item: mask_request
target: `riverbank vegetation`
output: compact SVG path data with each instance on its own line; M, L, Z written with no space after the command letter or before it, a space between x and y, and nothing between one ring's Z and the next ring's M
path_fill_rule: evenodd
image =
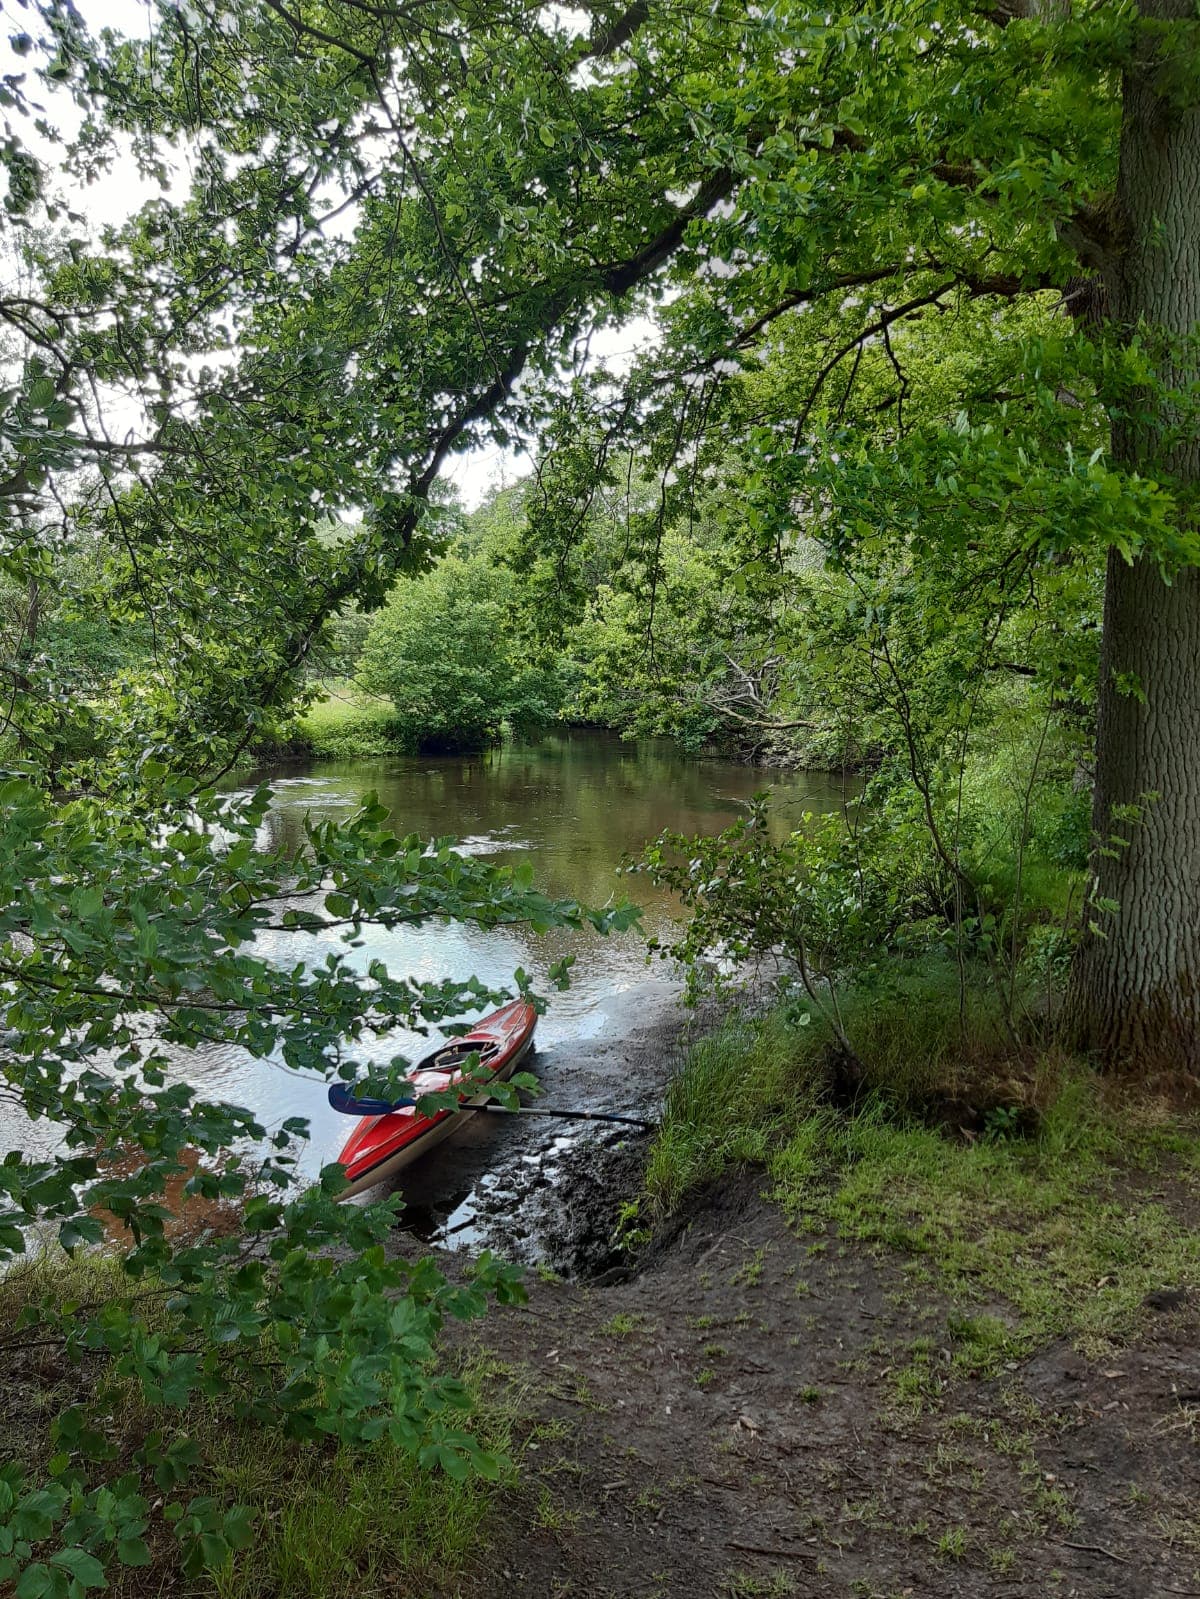
M0 1577L23 1599L73 1599L166 1550L189 1578L231 1592L251 1524L191 1453L195 1417L276 1430L298 1456L395 1450L383 1472L499 1475L504 1466L453 1420L455 1381L438 1363L445 1324L521 1295L512 1273L486 1258L463 1283L390 1251L394 1206L339 1207L339 1170L296 1184L296 1120L270 1128L240 1105L200 1097L186 1068L215 1047L397 1093L408 1067L388 1033L448 1026L504 994L463 972L419 976L356 958L360 930L431 922L628 932L636 914L539 895L532 876L393 830L376 800L280 849L262 846L269 792L225 795L223 781L256 750L464 749L575 717L754 758L836 767L864 780L856 802L778 837L763 800L719 837L664 834L635 867L678 895L691 916L671 948L695 993L773 971L780 1016L710 1043L684 1070L648 1174L652 1209L752 1158L793 1218L930 1258L929 1293L1003 1295L1013 1319L975 1340L1009 1354L1051 1337L1133 1337L1135 1302L1155 1276L1194 1277L1190 1237L1137 1188L1171 1140L1184 1177L1194 1164L1187 1121L1155 1120L1154 1102L1188 1103L1200 1061L1200 552L1197 536L1200 249L1196 32L1183 0L1012 0L858 9L614 6L532 12L502 4L158 6L145 37L97 30L76 9L34 1L8 40L1 197L9 265L0 288L0 756L0 1101L39 1126L0 1162L0 1269L27 1252L115 1250L126 1291L77 1304L68 1287L25 1302L0 1351L37 1347L72 1372L100 1363L146 1426L116 1436L108 1389L65 1390L41 1442L0 1465ZM457 451L521 444L535 470L467 517L439 486ZM147 193L109 226L89 221L78 195L120 173ZM177 1230L189 1201L241 1206L237 1232ZM598 353L639 317L652 329L630 358Z
M669 1092L662 1127L646 1168L644 1200L625 1225L664 1224L693 1193L747 1164L763 1168L769 1193L800 1230L905 1257L925 1291L948 1296L964 1317L985 1308L993 1321L989 1362L1023 1357L1062 1337L1093 1353L1127 1345L1147 1319L1147 1297L1198 1278L1200 1250L1190 1219L1146 1196L1182 1179L1184 1192L1200 1164L1200 1132L1159 1095L1133 1100L1106 1087L1083 1062L1050 1050L1007 1060L1000 1018L970 1015L966 1035L951 984L927 979L888 999L869 992L847 997L844 1025L870 1040L877 1073L849 1102L839 1096L838 1042L830 1029L779 1011L731 1023L693 1048Z
M389 1582L399 1568L408 1583L435 1586L463 1569L474 1548L496 1484L510 1481L511 1415L490 1395L481 1400L483 1368L468 1368L446 1388L447 1418L481 1450L475 1469L429 1470L408 1450L385 1436L355 1450L326 1435L299 1449L280 1434L274 1418L251 1418L231 1393L187 1405L188 1432L156 1474L160 1493L187 1473L195 1498L183 1525L154 1525L135 1495L116 1495L117 1556L116 1593L144 1591L145 1582L197 1582L226 1599L289 1594L334 1599L351 1582ZM82 1359L68 1360L40 1340L9 1342L10 1365L4 1409L6 1451L58 1479L54 1461L90 1427L92 1456L127 1463L138 1441L160 1425L155 1395L136 1380L128 1351L91 1349ZM168 1285L149 1277L132 1282L112 1257L50 1255L13 1267L0 1282L0 1315L6 1328L44 1322L47 1313L117 1317L169 1341ZM52 1486L48 1496L24 1504L14 1519L18 1538L33 1543L50 1531L56 1508ZM105 1545L97 1542L98 1563L82 1557L58 1567L84 1586L98 1586Z

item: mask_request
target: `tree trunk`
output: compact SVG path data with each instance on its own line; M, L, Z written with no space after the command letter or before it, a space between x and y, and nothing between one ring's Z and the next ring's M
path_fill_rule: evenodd
M1080 1044L1099 1051L1111 1066L1137 1071L1200 1067L1200 570L1183 569L1166 582L1152 557L1128 562L1114 550L1109 556L1100 670L1094 829L1100 842L1096 895L1120 908L1093 912L1101 933L1088 936L1077 961L1067 1011L1068 1026ZM1138 337L1152 360L1157 381L1140 394L1124 395L1112 439L1114 459L1122 468L1174 486L1191 525L1200 475L1200 430L1181 392L1200 377L1195 343L1183 344L1200 327L1200 110L1178 99L1190 75L1170 72L1173 51L1181 62L1187 42L1174 43L1162 24L1184 23L1194 16L1194 0L1140 0L1137 58L1125 75L1117 200L1122 244L1108 281L1109 311L1118 338Z

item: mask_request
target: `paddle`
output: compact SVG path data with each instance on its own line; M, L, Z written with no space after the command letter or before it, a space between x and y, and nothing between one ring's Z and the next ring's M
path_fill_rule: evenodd
M657 1131L657 1123L644 1119L615 1113L536 1106L507 1106L492 1102L470 1108L501 1114L610 1122L637 1127L645 1131ZM400 1108L413 1105L416 1101L410 1098L393 1101L377 1098L355 1096L348 1084L332 1084L328 1090L329 1104L336 1110L345 1114L365 1117L387 1115Z
M328 1088L328 1101L333 1109L344 1114L366 1117L391 1114L395 1110L416 1104L415 1098L406 1098L394 1101L378 1098L356 1096L350 1086L344 1083L335 1083Z

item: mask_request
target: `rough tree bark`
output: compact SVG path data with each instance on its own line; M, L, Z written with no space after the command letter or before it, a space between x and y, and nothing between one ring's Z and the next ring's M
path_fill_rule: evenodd
M1097 896L1119 903L1119 912L1097 916L1103 936L1089 936L1078 956L1066 1013L1076 1041L1099 1052L1111 1067L1139 1072L1200 1066L1200 570L1183 570L1166 583L1153 559L1125 560L1113 551L1108 564L1099 692L1094 830L1101 841L1117 835L1126 842L1098 856ZM1117 202L1118 248L1107 276L1109 313L1118 338L1139 337L1153 353L1159 382L1142 394L1129 397L1113 430L1113 456L1124 469L1174 484L1191 507L1200 484L1200 434L1195 415L1181 415L1181 393L1200 379L1195 336L1200 323L1200 117L1189 72L1172 71L1194 47L1195 0L1140 0L1137 57L1125 74ZM1122 807L1141 807L1140 820L1132 821Z

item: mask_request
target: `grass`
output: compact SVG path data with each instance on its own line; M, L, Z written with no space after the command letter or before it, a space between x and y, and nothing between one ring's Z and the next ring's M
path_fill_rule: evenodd
M646 1319L641 1313L618 1312L596 1330L599 1337L622 1338L628 1337L641 1330Z
M797 1592L795 1580L790 1573L779 1571L768 1577L757 1577L749 1574L737 1573L727 1576L722 1592L730 1599L786 1599Z
M644 1186L652 1205L661 1216L675 1210L687 1192L717 1178L730 1167L742 1163L765 1164L782 1126L797 1125L819 1104L812 1077L796 1071L789 1053L780 1052L777 1029L732 1022L694 1046L668 1090L661 1128L650 1153Z
M1050 1052L1024 1052L1015 1062L998 1053L999 1037L981 1024L966 1049L940 973L921 992L919 976L888 991L843 997L847 1030L870 1067L871 1085L851 1108L835 1108L826 1094L828 1041L815 1025L796 1027L781 1013L728 1026L692 1051L668 1096L662 1130L650 1156L645 1180L648 1208L661 1215L677 1207L686 1191L748 1161L766 1169L772 1193L796 1225L812 1232L817 1249L829 1238L907 1256L916 1286L948 1296L956 1308L947 1330L956 1371L987 1376L1050 1338L1065 1337L1094 1354L1129 1337L1143 1316L1143 1298L1153 1289L1200 1283L1200 1237L1193 1225L1200 1137L1196 1126L1147 1098L1120 1097L1083 1065ZM954 1137L922 1120L916 1108L938 1084L958 1094L965 1086L1020 1094L1033 1113L1034 1136L1011 1136L1016 1118L995 1119L979 1137ZM937 1376L917 1360L905 1369L897 1399L917 1402ZM986 1007L972 995L969 1010L979 1020Z
M337 683L328 686L328 697L312 705L298 720L298 733L313 757L329 759L349 759L406 752L413 746L407 729L389 700L366 695L351 684Z
M757 1022L733 1020L694 1046L668 1091L660 1133L652 1149L645 1178L646 1193L660 1216L675 1209L685 1193L741 1163L766 1164L778 1156L782 1131L798 1138L804 1125L824 1105L829 1037L818 1021L806 1026L790 1025L781 1011ZM955 967L948 960L931 966L894 964L885 982L840 996L846 1026L869 1072L864 1090L899 1108L931 1093L958 1093L979 1069L979 1059L992 1060L1003 1044L1005 1029L996 1006L980 988L969 990L961 1013ZM803 1162L804 1151L798 1144L794 1157ZM964 1029L970 1045L963 1049Z
M516 1467L504 1465L499 1485L472 1476L460 1481L419 1467L413 1456L385 1440L356 1451L329 1441L298 1445L273 1427L240 1422L218 1401L199 1401L178 1416L200 1455L183 1496L211 1496L223 1509L242 1504L253 1514L252 1548L187 1584L187 1592L215 1599L340 1599L349 1591L438 1593L476 1551L498 1487L513 1483ZM160 1290L152 1283L130 1281L112 1257L47 1255L16 1266L0 1280L0 1328L13 1336L6 1389L4 1458L22 1462L31 1474L44 1475L52 1449L49 1425L67 1406L78 1404L93 1414L114 1450L111 1474L162 1417L140 1401L131 1381L114 1376L105 1358L70 1366L53 1350L18 1351L23 1307L46 1301L59 1309L137 1301L152 1329ZM502 1458L512 1448L512 1424L518 1399L510 1393L502 1403L490 1397L497 1373L476 1365L461 1372L473 1405L455 1422ZM151 1541L152 1565L146 1569L112 1568L107 1572L113 1593L174 1592L183 1584L173 1538Z
M972 1338L971 1359L983 1370L1050 1337L1065 1336L1094 1350L1131 1332L1146 1294L1160 1286L1200 1281L1200 1235L1158 1200L1147 1198L1129 1178L1129 1161L1152 1168L1156 1153L1133 1133L1120 1143L1115 1125L1092 1119L1095 1108L1069 1089L1078 1137L1064 1143L1050 1130L1032 1144L959 1144L927 1128L894 1124L874 1106L836 1122L828 1116L802 1136L806 1163L818 1148L838 1174L833 1188L817 1194L785 1157L776 1192L790 1211L828 1217L842 1236L924 1257L938 1285L964 1305L1003 1298L1016 1314L1010 1333L994 1328Z
M944 1559L960 1561L966 1558L967 1550L967 1533L962 1527L957 1527L946 1530L939 1538L936 1547L937 1554Z
M257 1537L251 1553L212 1576L212 1591L220 1599L337 1599L353 1588L377 1593L403 1582L402 1591L429 1592L449 1573L460 1571L475 1548L492 1500L489 1487L478 1480L454 1481L443 1474L420 1470L411 1456L385 1443L362 1451L299 1449L258 1429L248 1435L211 1434L202 1429L208 1493L255 1509ZM473 1425L489 1433L489 1447L503 1449L508 1443L507 1419L476 1415Z

